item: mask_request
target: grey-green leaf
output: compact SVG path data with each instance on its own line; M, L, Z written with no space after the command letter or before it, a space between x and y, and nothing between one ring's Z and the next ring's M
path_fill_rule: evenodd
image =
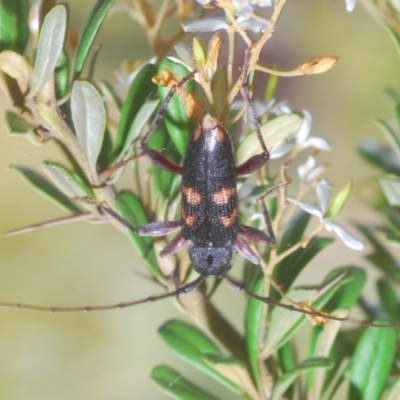
M90 83L83 81L76 81L73 86L71 100L71 105L72 117L77 137L83 151L86 157L93 176L97 175L96 167L97 163L97 159L100 152L104 136L106 124L106 116L104 104L97 90Z
M84 184L83 186L82 180L78 180L74 174L66 168L59 164L51 162L44 162L43 166L44 170L48 175L55 185L64 193L69 197L73 198L76 197L81 197L85 198L88 197L92 197L91 191Z
M66 6L60 5L53 8L47 15L44 21L40 34L34 70L31 80L31 84L29 93L27 97L32 98L39 92L48 81L53 73L62 50L65 37L67 17Z
M349 398L356 400L360 399L367 400L379 400L381 397L390 372L396 348L396 331L392 329L371 328L366 329L358 343L346 374L351 383L349 394Z
M393 174L387 174L380 178L380 183L383 191L389 204L396 207L400 206L400 178Z
M270 120L261 126L261 131L265 144L271 154L272 153L280 149L283 145L292 140L300 128L303 120L301 116L293 113L280 116ZM256 135L253 131L239 144L235 152L236 163L241 164L253 156L260 153L260 144Z
M162 391L174 399L183 400L216 400L218 399L203 389L184 378L184 375L177 372L170 367L161 365L154 368L151 373L151 377Z
M11 166L14 170L20 173L21 175L29 184L32 187L37 191L58 205L65 210L70 211L77 213L82 211L66 196L61 192L53 185L48 181L36 172L29 168L21 166Z

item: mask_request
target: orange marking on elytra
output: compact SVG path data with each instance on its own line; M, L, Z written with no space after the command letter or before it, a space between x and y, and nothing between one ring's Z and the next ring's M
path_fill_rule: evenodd
M224 188L219 191L214 193L213 198L214 203L218 205L226 205L228 204L231 197L236 194L236 189L234 188Z
M190 228L194 225L197 219L197 217L196 216L188 215L182 209L182 217L186 226Z
M238 211L236 207L230 216L225 216L220 218L222 224L227 228L228 228L236 221L237 213Z
M186 198L187 203L194 206L199 204L201 201L201 197L200 193L199 193L192 188L188 187L182 186L182 191Z

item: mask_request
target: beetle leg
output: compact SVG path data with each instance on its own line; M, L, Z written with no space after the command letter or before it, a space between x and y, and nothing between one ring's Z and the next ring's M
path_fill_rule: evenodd
M249 245L239 237L236 237L233 244L234 247L237 252L254 264L258 264L260 260L259 259L259 258L253 251Z
M270 157L269 152L266 146L261 133L260 125L257 119L255 111L250 96L248 88L249 65L251 58L251 46L246 51L245 55L245 59L243 68L242 81L241 92L244 99L247 104L251 119L255 129L256 134L262 150L260 154L252 157L248 160L242 164L236 167L236 171L237 175L247 175L259 169L267 162Z
M244 225L240 225L238 229L238 233L246 239L257 243L263 243L269 246L274 246L276 243L276 239L272 230L269 232L269 236L260 230L249 226ZM267 226L272 224L269 221L269 225L267 222ZM269 213L268 216L269 218Z
M172 254L176 252L186 243L187 239L186 239L182 236L182 232L179 232L167 245L160 253L161 258L162 257Z
M260 169L268 161L269 155L268 153L267 158L264 152L263 153L253 156L243 163L238 166L236 166L236 175L240 176L241 175L248 175Z
M136 228L136 232L141 236L150 236L155 237L160 236L164 236L181 228L182 224L180 219L176 221L160 221L152 222L145 226Z

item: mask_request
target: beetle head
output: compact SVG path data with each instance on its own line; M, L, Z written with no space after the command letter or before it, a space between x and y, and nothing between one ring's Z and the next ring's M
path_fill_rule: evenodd
M189 256L195 270L201 275L207 277L223 277L228 272L231 267L233 252L231 243L221 247L201 247L192 244L189 248Z

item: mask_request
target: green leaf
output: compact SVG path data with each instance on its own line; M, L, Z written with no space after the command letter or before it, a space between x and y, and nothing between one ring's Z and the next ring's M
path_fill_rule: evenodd
M122 107L120 119L118 124L116 140L115 140L113 153L115 158L118 157L123 149L129 146L126 143L129 133L132 129L132 124L138 112L151 92L155 90L156 86L151 80L157 71L157 67L152 64L145 64L138 72L132 82L128 93Z
M218 399L191 382L184 378L184 376L167 366L156 366L151 373L151 378L163 392L175 399L182 400L216 400Z
M245 337L247 346L248 356L253 376L258 388L260 388L261 382L260 359L259 360L260 352L260 346L262 342L262 338L263 334L262 329L265 323L263 315L264 305L261 301L248 296L246 307L245 316ZM263 295L264 281L263 276L261 276L249 288L254 294Z
M45 171L54 183L63 193L72 198L76 197L80 197L87 198L85 197L93 198L93 195L90 189L84 184L82 179L77 179L75 175L70 171L68 169L57 163L49 162L44 162L43 166Z
M183 156L185 153L188 141L197 121L193 121L188 117L186 108L182 98L178 95L175 95L171 100L164 115L164 119L168 132L180 155ZM162 70L166 70L180 78L182 78L187 75L189 71L185 66L166 57L159 66L159 75L162 76ZM158 93L161 101L164 101L170 90L170 89L160 86L158 86ZM190 81L185 84L184 88L190 93L194 92L194 81Z
M143 207L139 201L132 192L126 191L120 191L117 195L115 199L116 206L121 216L134 227L144 226L148 224L148 220ZM160 274L153 245L153 239L150 237L146 237L140 236L128 228L126 228L126 232L130 240L140 257L143 257L150 271L156 278L161 276Z
M97 90L90 84L84 81L77 81L73 84L71 99L71 106L72 118L78 140L88 162L93 177L97 176L97 160L102 146L106 124L106 116L103 102Z
M314 238L309 243L306 248L300 248L277 264L274 270L273 276L276 282L278 282L284 292L288 290L301 272L318 253L333 243L335 239L327 238ZM270 295L275 298L279 298L280 297L273 288ZM297 239L294 232L287 240ZM309 218L301 216L298 221L308 220Z
M224 385L228 388L236 393L244 393L243 389L236 383L225 377L213 368L207 360L210 360L211 355L218 357L223 358L223 354L219 349L205 334L195 327L186 323L176 320L170 320L161 326L158 331L162 338L175 353L188 364L202 372L205 373Z
M279 150L282 146L292 140L300 128L303 120L301 116L293 113L279 116L268 121L261 126L261 132L266 146L271 154L275 151ZM237 146L235 153L235 158L238 165L243 163L253 156L261 153L259 141L254 130Z
M396 207L400 206L400 177L392 174L387 174L380 178L380 183L383 191L387 200L391 206L396 206Z
M300 374L307 372L311 370L320 369L328 369L333 367L333 362L329 358L323 357L314 357L316 358L311 358L304 361L295 368L290 371L283 374L278 380L274 388L272 400L280 400L287 389L294 381Z
M28 15L29 13L29 4L28 0L1 0L0 7L0 51L6 50L11 50L20 54L24 53L29 37Z
M73 80L76 80L80 75L82 71L90 49L101 26L109 10L113 4L115 0L97 0L88 16L80 33L77 46L73 69Z
M387 172L399 175L400 173L400 162L399 158L395 152L391 149L386 146L384 146L378 142L373 140L364 141L359 145L358 150L361 155L365 160L379 168L380 168Z
M324 306L324 311L331 312L337 310L347 309L348 310L352 308L358 301L366 281L366 274L364 270L360 268L353 266L343 266L345 267L336 268L332 276L332 277L341 272L346 273L346 279L350 280L344 284L337 291L332 297L330 301ZM331 277L329 274L326 279L330 281Z
M381 396L389 375L395 354L396 346L396 333L394 329L367 328L358 343L345 376L350 380L351 384L349 394L349 398L356 400L360 399L367 400L379 400Z
M128 155L129 156L133 155L134 145L144 127L148 122L159 104L158 99L153 101L146 101L140 109L134 119L132 123L128 132L124 146L122 150L122 158L124 158Z
M32 187L38 192L46 197L65 210L70 211L74 213L79 213L81 210L66 196L48 181L36 172L29 168L21 166L14 166L16 165L10 167L19 173L20 173L27 183Z
M33 131L25 122L20 116L20 115L15 113L11 111L6 111L5 113L7 125L8 125L9 133L11 135L17 135L26 134Z
M399 309L399 299L397 294L392 285L388 281L384 279L377 280L377 289L379 296L380 300L380 304L385 312L393 321L398 323L400 320L400 316L398 311Z
M57 98L63 98L67 94L69 87L69 66L67 53L64 51L62 51L55 67L55 76L56 92Z
M67 14L65 6L60 5L55 7L46 15L40 34L38 46L36 55L34 71L32 76L30 89L27 98L33 98L43 87L49 80L54 71L58 60L62 51L65 36L67 19Z

